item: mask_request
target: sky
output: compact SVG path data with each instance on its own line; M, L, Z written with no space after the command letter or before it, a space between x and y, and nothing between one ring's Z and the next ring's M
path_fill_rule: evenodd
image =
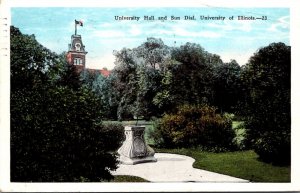
M282 42L290 46L290 13L288 8L211 8L207 7L193 8L115 8L90 8L92 7L84 8L50 7L42 8L36 7L32 8L28 7L19 8L15 7L11 9L11 19L12 25L19 28L23 34L34 34L37 40L44 46L57 53L60 53L68 50L68 45L71 40L71 35L74 34L74 19L83 21L83 27L77 26L77 34L82 36L83 43L87 52L86 61L88 68L93 68L100 69L104 67L111 69L114 67L114 58L113 54L114 50L120 50L125 47L130 48L137 47L147 40L147 37L161 38L166 45L173 46L179 46L183 45L187 42L198 43L207 51L214 54L219 54L224 63L234 59L241 65L246 64L249 58L260 48L268 45L274 42ZM114 16L131 16L140 17L140 20L116 20ZM267 17L267 20L238 20L238 16L242 16L258 18ZM212 17L225 17L225 20L201 20L199 16ZM144 20L144 16L154 16L155 20L149 21ZM194 16L196 20L184 20L184 16ZM180 17L180 20L171 20L171 16ZM167 16L167 20L163 21L157 18ZM228 19L233 16L233 20Z

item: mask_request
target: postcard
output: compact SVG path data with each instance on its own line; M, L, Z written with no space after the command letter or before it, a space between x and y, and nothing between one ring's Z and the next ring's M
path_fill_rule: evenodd
M295 148L298 144L299 108L298 68L299 56L299 23L298 3L276 1L243 3L238 1L181 1L149 2L127 1L108 2L96 1L16 1L1 1L1 86L1 176L0 190L6 192L29 192L75 192L79 191L100 192L124 191L128 192L193 191L299 191L299 158Z

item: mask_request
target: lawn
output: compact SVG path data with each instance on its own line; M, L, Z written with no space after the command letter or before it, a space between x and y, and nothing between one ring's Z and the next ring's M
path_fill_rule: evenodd
M156 152L172 153L186 155L194 158L195 160L193 167L210 171L228 175L248 180L252 182L290 182L290 167L286 166L282 167L276 166L259 161L256 153L253 150L232 152L220 153L205 152L195 149L155 149Z
M155 149L156 152L171 153L186 155L192 157L196 160L193 165L193 167L210 171L228 175L248 180L252 182L290 182L290 172L291 170L290 166L277 166L259 161L258 156L254 151L250 150L246 151L242 151L219 153L205 152L200 150L189 148L191 149ZM243 122L234 121L232 127L236 133L237 142L241 142L243 139L245 130L242 126ZM149 131L154 129L152 121L139 121L139 124L146 126L145 137L147 143L153 146L154 142L149 136ZM116 180L120 182L124 181L131 182L135 181L139 182L144 179L136 179L135 177L123 176L118 176ZM125 125L134 125L136 121L124 121L122 122L116 122Z
M110 181L111 182L150 182L142 178L134 176L119 175L115 175L117 176L113 176L115 177L114 180Z

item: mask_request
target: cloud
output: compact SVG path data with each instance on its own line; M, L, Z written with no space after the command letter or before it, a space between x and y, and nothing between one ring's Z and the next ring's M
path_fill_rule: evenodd
M207 27L214 28L216 28L220 30L231 31L239 31L250 32L253 28L252 24L253 24L254 21L250 20L245 21L241 20L227 21L229 20L222 22L215 22L207 24Z
M280 17L277 21L277 22L271 25L267 30L271 32L280 32L280 31L289 29L289 21L290 17L288 16L282 16L284 17Z
M173 32L174 32L175 35L180 36L184 36L188 37L188 36L193 37L197 37L214 38L218 38L222 36L221 33L219 33L211 31L188 31L182 28L179 28L175 27Z
M142 30L136 25L131 25L129 32L132 36L138 36L138 35L142 34Z
M106 22L104 23L102 23L98 26L101 28L106 28L113 27L116 25L114 23L110 22L111 23Z
M166 22L162 22L158 21L159 22L153 22L150 24L143 25L143 31L145 35L150 36L161 36L161 38L166 38L171 36L175 37L196 38L194 37L213 38L218 38L222 36L223 35L222 31L216 31L208 30L202 26L201 25L201 24L194 21L178 21L174 22L170 21Z
M93 36L104 38L119 38L126 37L126 33L123 32L119 30L98 30L93 32Z

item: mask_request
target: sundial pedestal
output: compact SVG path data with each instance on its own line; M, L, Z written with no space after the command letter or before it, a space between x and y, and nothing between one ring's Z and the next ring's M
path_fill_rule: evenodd
M144 138L145 126L125 126L125 133L126 139L123 143L121 147L119 148L118 152L120 156L119 159L121 163L131 165L147 162L155 162L157 161L155 157L154 156L155 153L153 149L148 145L146 143Z

